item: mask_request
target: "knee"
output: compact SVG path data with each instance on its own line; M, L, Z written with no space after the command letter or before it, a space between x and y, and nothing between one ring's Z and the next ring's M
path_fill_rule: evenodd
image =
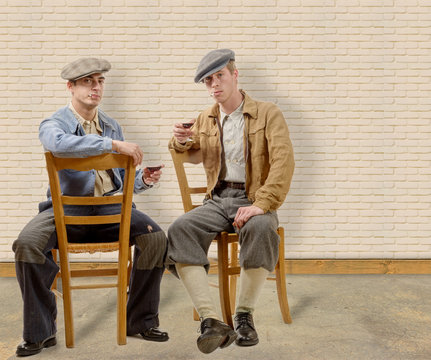
M247 236L252 236L258 238L262 238L270 236L270 237L277 236L276 229L277 231L277 225L271 218L263 216L254 216L249 219L245 225L241 230Z
M186 224L187 223L180 218L178 218L169 226L168 231L168 238L170 238L169 234L177 234L184 233L187 229Z
M141 270L152 269L155 267L163 267L167 246L167 239L165 233L162 231L158 231L139 235L135 239L135 245L139 250L137 254L140 254L137 256L136 263L137 269Z
M42 253L39 247L29 236L25 236L25 234L21 233L18 238L13 242L12 249L15 254L15 261L19 261L31 263L43 263L45 258Z

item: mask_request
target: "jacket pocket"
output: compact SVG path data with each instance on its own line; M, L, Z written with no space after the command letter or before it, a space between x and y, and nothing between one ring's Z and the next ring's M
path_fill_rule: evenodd
M204 160L204 164L206 169L218 169L220 161L220 155L219 153L220 149L220 145L218 133L217 128L211 129L200 129L200 146Z
M267 145L267 143L265 135L265 125L263 124L257 124L255 125L250 127L250 129L248 133L248 141L251 155L254 157L254 156L258 156L266 153Z

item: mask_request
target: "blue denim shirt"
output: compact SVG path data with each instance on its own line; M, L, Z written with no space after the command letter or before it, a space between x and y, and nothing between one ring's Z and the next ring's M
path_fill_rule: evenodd
M54 156L61 157L87 157L112 152L112 140L124 141L123 133L119 124L99 109L98 114L100 125L102 129L102 135L86 134L84 130L68 106L60 109L50 117L42 121L39 128L39 138L45 150L52 152ZM96 175L94 170L82 172L65 169L59 172L60 184L63 194L71 196L94 196L95 177ZM114 168L112 170L114 175L113 180L116 189L109 194L111 194L122 191L124 175L124 169ZM138 193L151 187L145 184L142 179L142 171L141 169L136 172L134 192ZM48 200L38 205L41 212L52 205L50 191L48 188L47 194Z

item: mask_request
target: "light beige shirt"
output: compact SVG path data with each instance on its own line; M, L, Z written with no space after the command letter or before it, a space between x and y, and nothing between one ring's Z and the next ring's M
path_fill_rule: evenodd
M243 108L244 102L242 102L238 108L229 115L225 114L220 107L220 113L222 121L223 140L223 144L225 159L225 170L224 181L235 182L245 183L245 164L243 143L244 131L244 121Z
M107 193L115 189L112 179L109 172L113 173L109 170L107 171L96 171L95 184L94 196L102 196ZM94 118L90 121L85 119L76 111L71 102L70 101L69 107L72 111L79 122L83 127L86 134L95 134L102 135L102 128L100 127L97 110Z

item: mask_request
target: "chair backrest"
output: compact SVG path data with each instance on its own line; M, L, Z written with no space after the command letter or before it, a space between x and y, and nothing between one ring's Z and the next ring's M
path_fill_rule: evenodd
M135 175L135 169L132 158L126 155L110 153L84 158L60 158L53 156L51 152L46 152L45 155L48 173L59 246L61 245L72 252L92 252L92 248L96 251L109 251L118 249L119 243L112 243L68 244L67 240L66 225L72 224L77 225L119 223L120 227L119 239L125 239L127 248L130 231L130 224L132 203ZM114 168L121 168L125 169L124 185L122 194L118 195L97 197L89 196L62 196L58 172L64 169L70 169L78 171L103 170L111 169ZM97 216L65 216L64 209L64 205L104 205L106 204L121 204L121 214Z
M193 204L192 198L192 194L205 194L207 190L206 186L193 187L189 186L189 183L187 179L187 175L184 166L185 163L198 164L202 162L202 157L201 150L190 150L183 152L178 152L173 149L170 149L171 156L173 161L179 186L183 204L184 211L187 212L201 205L202 204Z

